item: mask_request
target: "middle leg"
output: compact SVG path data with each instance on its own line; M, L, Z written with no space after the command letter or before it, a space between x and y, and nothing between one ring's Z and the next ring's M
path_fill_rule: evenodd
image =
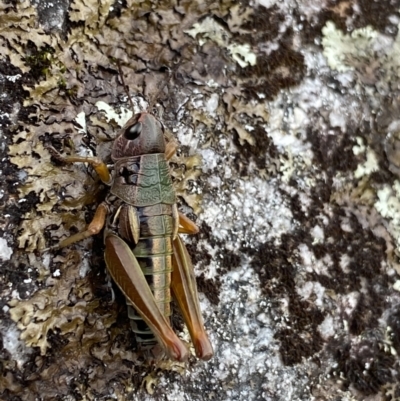
M86 230L83 231L66 238L58 244L48 248L44 249L43 252L47 251L52 250L63 248L70 245L74 243L90 237L99 233L103 229L108 211L107 205L103 202L98 206L96 210L95 215Z

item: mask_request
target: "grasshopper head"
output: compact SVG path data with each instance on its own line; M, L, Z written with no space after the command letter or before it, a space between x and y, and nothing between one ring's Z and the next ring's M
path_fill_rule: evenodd
M165 143L162 125L155 117L148 113L142 112L132 117L121 130L114 142L112 150L112 159L114 160L147 154L160 153L165 153Z

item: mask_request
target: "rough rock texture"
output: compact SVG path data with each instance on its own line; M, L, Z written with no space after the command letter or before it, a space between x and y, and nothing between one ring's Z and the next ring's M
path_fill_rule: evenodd
M0 58L0 262L0 398L6 400L282 400L399 400L400 306L400 34L400 0L375 2L370 0L207 1L34 1L1 3ZM171 165L182 211L198 222L202 232L186 241L194 263L205 321L215 348L215 357L207 363L192 358L186 365L165 361L154 363L136 350L122 296L110 283L105 272L101 235L56 252L39 252L63 237L84 229L105 192L91 168L82 164L60 165L46 149L50 145L63 153L95 154L109 162L109 149L116 131L132 112L116 66L118 59L136 111L147 109L161 114L166 126L181 146ZM187 342L190 338L177 312L173 326Z

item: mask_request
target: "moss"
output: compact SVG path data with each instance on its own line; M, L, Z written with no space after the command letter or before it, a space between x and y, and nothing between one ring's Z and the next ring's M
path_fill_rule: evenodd
M49 74L51 65L55 62L54 56L55 50L51 47L47 45L39 49L31 42L29 42L27 48L25 51L27 55L24 59L24 61L30 68L30 73L32 77L36 82L45 77Z
M278 330L274 338L280 341L280 353L283 363L287 366L292 366L301 363L304 358L312 357L322 349L323 342L318 333L311 337L306 335L302 336L296 331L289 329Z

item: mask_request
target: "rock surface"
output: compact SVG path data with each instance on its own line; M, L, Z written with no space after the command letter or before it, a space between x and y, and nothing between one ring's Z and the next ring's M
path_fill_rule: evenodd
M252 2L152 1L39 1L5 2L1 6L0 59L0 170L0 320L0 398L6 400L273 400L400 400L399 376L400 328L400 117L400 1L256 1ZM49 155L48 145L64 153L94 154L109 162L109 149L116 132L132 111L116 65L118 59L135 109L161 112L170 139L176 138L181 148L170 164L182 211L197 221L201 234L185 239L194 264L205 322L215 349L215 357L207 363L191 358L186 365L166 361L153 363L135 349L135 340L129 328L123 297L110 283L105 271L101 235L59 251L39 253L63 237L84 229L105 192L91 168L82 164L60 165ZM172 322L183 340L191 341L177 311Z

